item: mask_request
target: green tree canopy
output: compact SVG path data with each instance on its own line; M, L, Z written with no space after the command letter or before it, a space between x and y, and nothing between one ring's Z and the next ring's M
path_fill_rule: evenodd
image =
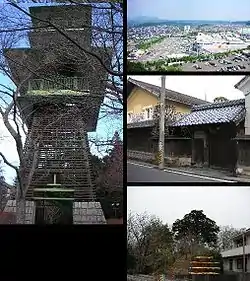
M214 100L212 101L217 102L223 102L228 101L228 99L222 96L214 98Z
M145 71L147 70L144 65L143 63L139 62L137 62L127 61L127 71L130 72L138 72Z
M123 215L123 143L117 131L115 133L112 140L112 149L110 150L108 155L103 158L103 169L101 170L101 164L99 175L96 181L97 183L97 188L96 192L98 200L101 202L106 218L121 218Z
M183 219L179 219L175 221L172 227L172 231L173 231L177 240L185 238L185 237L190 239L190 241L195 242L195 240L198 244L202 244L212 246L216 245L217 239L217 235L219 231L219 228L214 221L210 219L204 214L202 210L192 210L190 213L185 215Z

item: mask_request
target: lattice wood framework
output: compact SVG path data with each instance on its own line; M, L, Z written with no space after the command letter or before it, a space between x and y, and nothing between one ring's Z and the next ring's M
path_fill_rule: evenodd
M84 119L84 108L80 106L72 106L58 103L57 105L52 105L44 107L38 107L33 116L32 126L27 139L25 150L27 162L23 177L28 176L29 170L27 167L31 168L32 164L35 147L33 146L39 145L38 163L27 195L28 198L36 197L34 193L34 189L43 187L54 182L54 175L56 175L56 180L55 184L61 184L63 188L74 189L74 198L85 200L94 200L94 193L90 174L89 151L87 136L86 123Z
M100 106L103 100L107 78L107 72L100 62L63 38L57 31L50 28L41 28L32 30L29 35L31 48L23 49L12 49L5 52L13 77L20 85L20 95L17 100L23 119L29 128L24 149L25 165L21 167L22 178L26 180L34 162L34 154L38 152L36 167L26 196L28 200L49 197L48 192L63 192L65 200L90 201L95 201L95 194L91 179L91 170L89 158L90 154L87 136L87 131L95 131ZM109 68L111 61L111 50L91 46L91 28L80 28L82 24L91 26L91 6L86 5L77 6L56 6L34 7L30 8L30 13L44 20L49 20L61 28L72 38L76 40L78 44L101 57L105 65ZM41 26L41 22L32 20L34 27ZM64 190L70 191L66 196ZM70 22L70 27L64 24ZM62 18L67 20L62 22Z

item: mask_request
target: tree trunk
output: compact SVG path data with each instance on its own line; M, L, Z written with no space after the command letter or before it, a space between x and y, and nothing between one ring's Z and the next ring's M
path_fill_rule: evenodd
M16 223L19 224L25 224L25 198L20 198L16 200Z

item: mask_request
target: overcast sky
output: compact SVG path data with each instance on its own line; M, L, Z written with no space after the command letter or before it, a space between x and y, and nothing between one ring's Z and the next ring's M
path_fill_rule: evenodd
M174 75L172 76L166 76L166 88L172 90L195 97L205 100L205 95L208 102L209 101L212 102L214 98L223 96L230 100L244 98L244 94L240 91L234 88L234 85L241 80L245 76L225 76L221 75L217 76L210 76L194 75L186 76ZM161 76L149 75L151 76L128 76L128 77L155 85L160 86L161 84Z
M205 215L216 222L220 226L231 225L236 228L250 228L250 188L243 187L239 187L201 186L189 186L183 187L179 186L169 187L159 187L153 186L151 187L127 187L127 212L131 211L137 213L147 212L149 214L158 216L165 223L172 225L176 219L181 219L192 210L203 210Z

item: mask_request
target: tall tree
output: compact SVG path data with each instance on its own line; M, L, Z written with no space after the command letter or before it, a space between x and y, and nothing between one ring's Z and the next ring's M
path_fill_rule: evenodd
M104 167L103 172L99 177L97 185L99 186L97 190L97 197L102 204L103 208L106 213L107 217L122 217L123 213L123 144L119 136L118 132L115 132L112 142L113 148L110 150L109 155L104 158Z
M213 98L215 99L212 101L217 102L224 102L228 101L228 99L224 97L220 96L220 97Z
M4 177L3 172L2 163L0 159L0 182L4 181L5 180Z
M5 179L3 173L1 159L0 161L0 211L3 211L5 205L7 201L7 187L5 181Z
M193 210L188 214L187 214L181 219L177 219L172 226L172 230L175 235L175 240L183 242L182 249L187 249L190 254L192 254L195 248L201 245L212 247L216 246L217 239L217 235L219 231L219 228L214 221L210 219L204 214L202 210Z
M224 226L220 228L220 232L218 234L218 241L217 243L219 250L225 250L232 249L234 246L233 240L235 236L236 236L244 232L245 229L244 228L240 229L237 229L231 226Z
M103 159L95 155L92 155L91 153L90 159L92 174L93 179L95 184L97 188L99 188L98 185L100 184L98 180L98 179L103 173L104 167L104 163Z
M164 272L167 268L172 262L172 258L173 240L172 234L167 224L163 224L161 220L156 217L148 215L147 213L141 214L134 214L130 213L128 217L127 224L127 239L129 254L134 257L136 261L136 265L135 270L138 273L143 273Z

